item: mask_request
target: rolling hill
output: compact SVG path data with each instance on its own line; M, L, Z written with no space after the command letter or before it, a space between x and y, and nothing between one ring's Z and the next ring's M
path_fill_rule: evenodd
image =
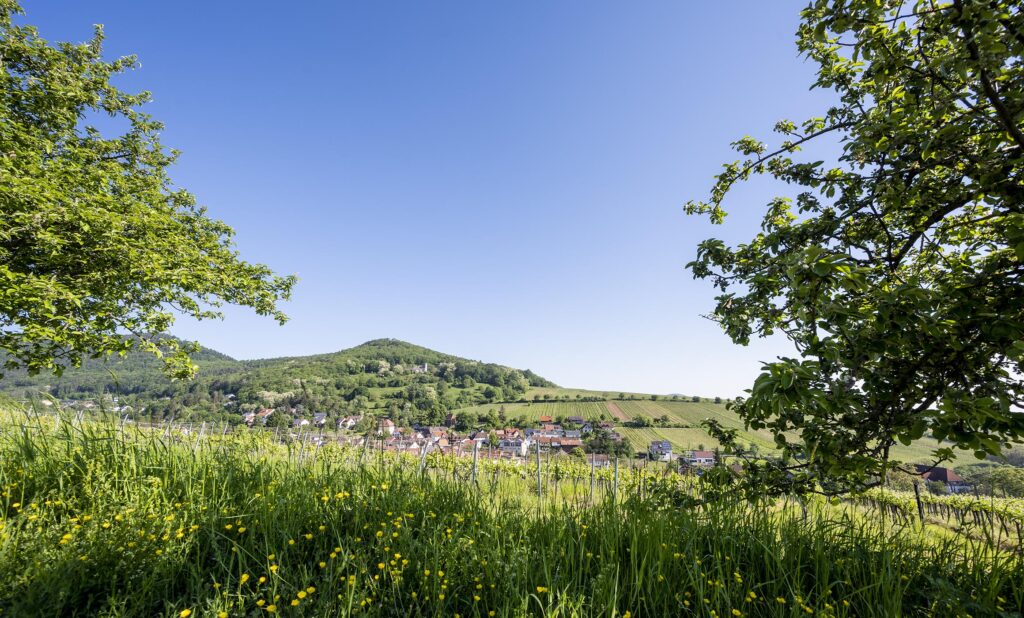
M79 368L68 370L60 377L11 371L0 381L0 393L16 398L50 396L71 403L81 400L104 401L137 416L153 419L206 420L241 423L242 413L270 407L283 412L278 420L324 412L330 418L351 414L385 414L402 424L440 424L449 413L480 423L534 425L545 415L556 419L578 416L588 420L614 422L622 436L639 452L654 440L667 440L678 448L716 447L716 443L700 426L707 417L739 431L741 441L767 451L774 447L769 432L745 430L742 421L717 398L711 401L695 397L562 388L532 372L455 356L394 339L377 339L336 353L240 361L205 347L195 357L201 372L192 382L172 382L162 374L159 359L137 352L117 361L88 360ZM898 447L898 456L909 461L925 461L933 445L922 441L910 447Z

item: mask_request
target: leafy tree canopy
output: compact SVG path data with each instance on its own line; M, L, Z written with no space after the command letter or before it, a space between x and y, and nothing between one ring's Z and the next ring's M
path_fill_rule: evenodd
M771 430L790 463L756 468L748 477L790 489L822 487L835 492L877 483L891 466L890 447L930 435L949 444L935 452L936 461L950 457L952 448L972 450L980 459L1023 437L1024 353L1024 232L1022 160L1024 156L1024 14L1019 3L994 0L917 1L877 0L814 1L803 12L797 38L799 50L818 66L815 87L833 90L838 102L820 117L776 123L781 140L774 147L748 136L733 144L744 158L725 165L707 201L687 203L686 211L724 221L723 202L735 185L754 176L769 176L796 188L791 196L770 200L758 234L751 241L731 247L716 239L704 240L689 267L696 278L709 279L719 291L713 316L735 343L746 344L751 337L785 333L800 355L767 363L746 397L734 406L752 428ZM833 161L805 160L797 154L806 143L823 140L838 153Z
M51 44L41 38L35 28L12 22L21 9L13 0L0 0L0 349L8 354L3 367L60 372L67 365L77 366L84 357L110 356L141 348L163 357L167 372L177 377L190 377L196 370L188 355L197 348L164 336L175 319L173 311L199 319L221 317L217 308L225 302L252 307L259 314L285 321L277 302L288 298L296 278L275 276L268 267L244 262L233 247L231 227L208 217L190 193L174 186L166 173L178 154L159 143L161 124L139 110L150 98L149 93L130 94L112 86L111 79L137 64L132 56L106 62L101 55L102 29L97 27L91 42ZM126 126L123 133L108 135L95 126Z

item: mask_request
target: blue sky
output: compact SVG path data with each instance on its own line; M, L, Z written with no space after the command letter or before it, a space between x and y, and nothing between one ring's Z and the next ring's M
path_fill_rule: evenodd
M729 200L730 218L722 228L682 214L684 201L705 196L721 163L735 158L727 144L748 133L766 138L776 120L821 115L829 93L809 90L815 68L797 56L793 38L803 1L659 2L261 2L25 1L26 17L48 40L85 40L95 22L105 24L108 55L138 54L141 68L119 82L127 88L153 91L149 113L166 123L163 141L184 153L171 176L238 232L237 246L245 257L300 276L285 327L241 309L228 309L225 322L179 322L174 333L242 359L335 351L378 337L395 337L462 356L530 368L562 385L614 390L735 396L752 383L760 363L790 350L783 340L736 347L701 315L713 308L713 290L683 269L708 235L736 241L751 237L768 198L787 189L761 182L743 187Z

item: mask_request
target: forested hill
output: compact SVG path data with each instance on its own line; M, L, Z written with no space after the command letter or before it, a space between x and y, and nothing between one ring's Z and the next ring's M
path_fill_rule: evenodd
M156 385L167 386L171 383L163 374L163 361L150 353L132 352L123 357L114 357L107 359L84 359L80 368L67 368L60 377L47 373L41 373L31 377L24 369L4 369L0 384L0 392L19 397L30 396L42 391L60 398L82 398L104 393L119 393L128 392L143 385L147 388ZM202 346L191 358L200 366L204 376L240 368L245 364L222 353ZM7 360L7 355L0 351L0 366Z
M335 353L308 356L239 361L213 350L203 349L195 358L201 369L195 381L173 383L162 374L160 360L139 352L116 361L89 360L78 369L69 369L59 378L52 375L27 376L24 371L9 371L0 382L0 391L19 398L48 394L62 400L74 399L95 400L105 397L154 417L239 418L241 413L267 407L303 413L323 412L332 416L378 410L413 421L439 422L448 410L490 402L518 400L532 387L555 387L553 383L530 371L466 359L393 339L378 339Z

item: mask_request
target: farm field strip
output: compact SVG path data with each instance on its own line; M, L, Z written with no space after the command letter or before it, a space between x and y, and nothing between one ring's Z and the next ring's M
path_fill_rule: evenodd
M676 401L628 400L615 402L630 419L640 416L656 419L666 415L671 423L696 427L709 417L720 421L724 426L737 428L742 427L742 423L735 414L726 410L723 404L699 403Z
M622 411L617 402L607 401L605 404L606 408L614 420L624 421L628 420L628 416Z
M542 416L560 417L579 416L591 421L595 421L610 417L604 404L599 402L556 402L504 403L484 404L453 410L455 414L470 412L480 415L487 415L492 410L497 413L504 409L506 417L510 419L521 416L530 421L535 421Z

